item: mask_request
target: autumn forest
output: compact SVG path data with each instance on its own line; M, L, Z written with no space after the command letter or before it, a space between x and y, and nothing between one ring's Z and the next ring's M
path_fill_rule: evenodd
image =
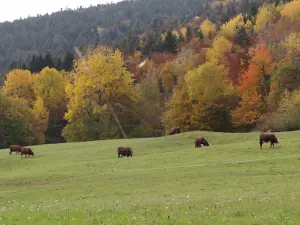
M192 17L175 22L169 17L154 26L158 29L128 31L127 39L118 39L96 44L88 43L79 47L83 57L79 57L73 49L66 49L64 58L60 58L55 52L16 61L11 60L11 65L7 71L0 92L0 149L15 143L26 145L49 143L98 140L123 137L111 109L116 113L125 132L128 137L152 137L166 135L173 127L179 127L184 131L201 130L227 132L244 132L258 130L288 131L300 129L300 1L266 1L255 6L248 7L249 11L245 11L239 2L228 1L199 1L199 13L194 13ZM122 26L126 27L131 21L122 19ZM211 18L204 10L214 12Z

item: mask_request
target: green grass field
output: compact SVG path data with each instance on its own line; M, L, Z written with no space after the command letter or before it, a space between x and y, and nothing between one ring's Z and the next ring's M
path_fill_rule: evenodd
M276 134L283 147L270 150L269 143L263 145L263 151L260 150L258 141L259 133L232 134L228 133L198 132L191 132L172 136L145 139L115 140L35 146L31 147L37 156L33 158L22 158L14 153L10 156L8 150L0 150L0 225L40 224L44 225L119 224L264 224L300 224L300 132L288 132ZM117 159L117 146L131 146L135 154L132 158ZM194 139L199 136L204 136L212 146L204 148L194 148Z

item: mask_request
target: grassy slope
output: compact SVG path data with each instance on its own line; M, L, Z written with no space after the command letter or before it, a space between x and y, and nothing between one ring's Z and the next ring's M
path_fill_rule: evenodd
M120 224L300 224L300 161L298 157L232 164L211 164L217 162L236 161L295 155L300 155L298 148L300 145L299 132L278 133L277 136L283 146L277 150L270 149L269 144L265 144L260 152L258 141L258 133L238 134L230 134L203 132L191 132L173 136L149 139L116 140L36 146L32 148L36 154L36 158L21 159L13 153L10 157L7 150L0 151L0 219L0 225L5 224ZM136 156L132 158L117 159L117 148L120 144L131 146ZM208 148L194 149L194 138L201 135L205 136L212 146ZM208 164L204 166L186 168L154 169L156 168ZM152 170L141 170L144 168L152 168Z

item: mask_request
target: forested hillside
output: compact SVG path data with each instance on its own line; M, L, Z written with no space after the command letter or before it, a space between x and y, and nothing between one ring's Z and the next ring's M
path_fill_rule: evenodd
M130 5L132 19L141 16L140 20L118 22L114 25L108 24L101 35L99 40L114 31L115 37L106 38L107 42L95 44L86 40L80 44L72 42L80 47L92 72L88 72L83 59L75 56L72 46L60 57L57 52L59 47L47 50L39 50L36 55L19 62L15 61L6 76L0 95L0 148L16 142L25 145L69 141L82 141L123 137L110 109L114 109L128 137L146 137L159 136L169 132L171 128L179 126L184 131L200 130L223 131L249 131L254 129L293 130L300 128L300 88L299 61L300 45L300 1L282 2L265 1L262 6L261 2L239 1L217 1L205 2L193 0L187 1L167 1L150 1L139 10L137 6L146 4L146 1L134 1L105 6L100 6L83 10L98 9L102 7L115 10ZM120 28L120 22L131 28L123 32ZM61 12L57 14L71 13L78 14L81 10L74 12ZM132 22L141 23L146 26L138 25L133 26ZM23 20L14 23L26 23L31 21ZM112 103L107 105L107 99ZM53 15L48 18L57 18ZM107 14L106 21L110 18ZM75 39L70 38L70 43Z
M17 63L20 68L25 63L29 65L33 54L41 55L45 56L49 52L53 58L60 58L62 61L67 52L73 51L74 46L85 48L89 45L108 44L121 48L123 52L132 53L136 48L140 47L140 41L146 42L151 40L151 42L157 42L161 32L174 28L186 23L191 20L196 16L203 18L207 17L212 21L218 24L222 23L240 12L246 13L250 16L256 13L258 7L261 3L258 1L247 0L237 1L225 1L225 4L221 4L217 1L207 0L133 0L131 1L125 1L114 4L100 5L88 8L79 8L75 11L71 10L66 10L54 13L50 15L46 15L8 22L0 24L0 73L5 74L9 68L16 67ZM145 49L145 51L162 51L158 45L150 49ZM214 4L207 4L212 1Z

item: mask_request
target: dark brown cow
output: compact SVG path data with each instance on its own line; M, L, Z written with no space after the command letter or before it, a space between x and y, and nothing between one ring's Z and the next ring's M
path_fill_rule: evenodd
M33 151L29 148L25 147L21 147L20 151L21 153L21 158L24 154L26 158L27 154L29 157L30 155L33 156L35 155Z
M181 131L180 127L177 127L173 129L172 130L169 134L170 135L179 134Z
M201 147L201 145L205 146L209 146L209 144L206 140L206 139L202 137L199 137L195 139L195 146L196 148Z
M262 133L261 132L259 141L260 145L261 150L262 149L262 145L263 143L267 143L270 142L270 149L273 146L274 149L274 143L275 143L280 146L280 143L274 134L270 134Z
M121 155L121 159L123 156L127 156L127 157L131 156L131 157L133 156L133 152L131 148L129 147L118 147L118 157L119 159Z
M19 154L20 152L21 146L19 145L10 145L9 147L10 151L9 154L13 153L11 152L16 152L16 154Z

